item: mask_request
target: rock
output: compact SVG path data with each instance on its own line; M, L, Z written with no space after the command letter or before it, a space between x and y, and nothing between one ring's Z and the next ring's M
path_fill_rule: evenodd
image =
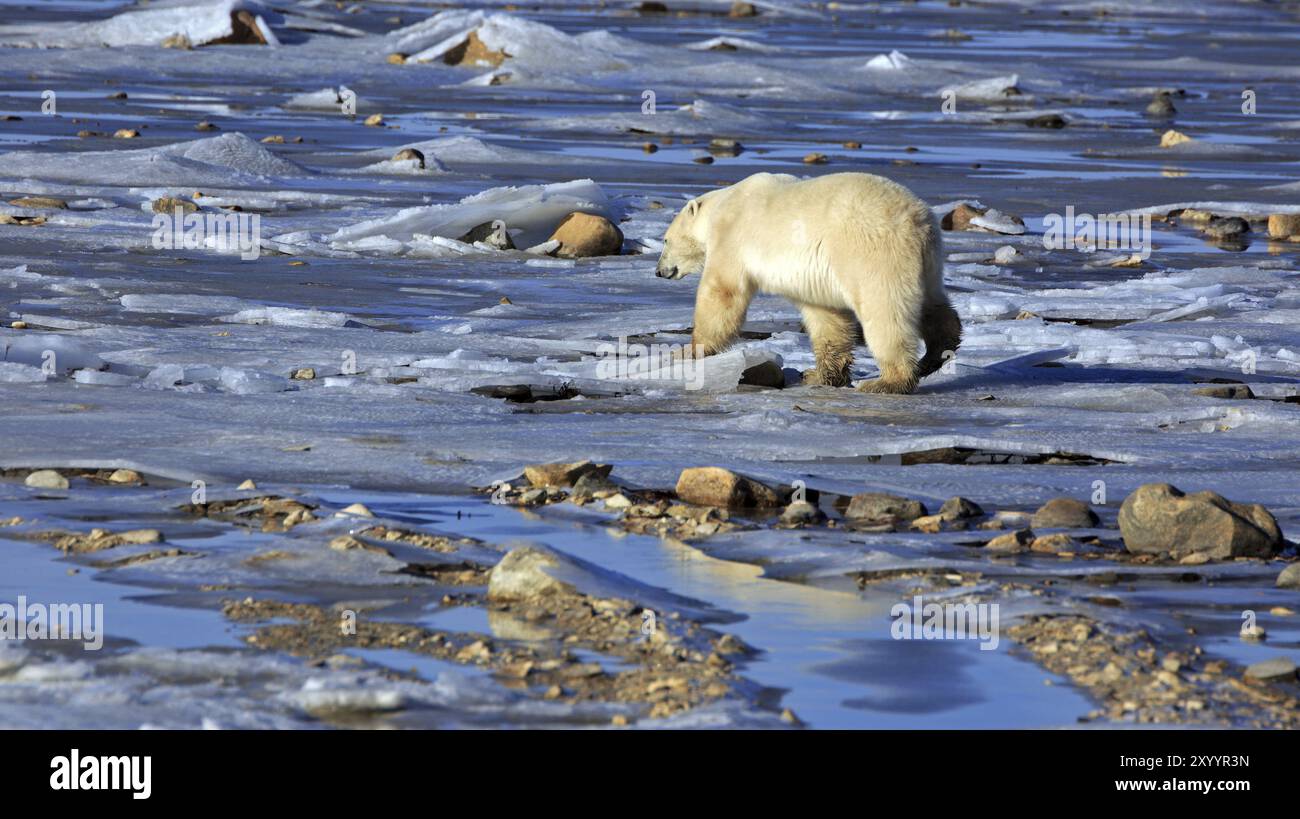
M646 0L639 5L637 10L641 13L646 14L665 14L670 11L665 3L654 0Z
M110 483L121 484L138 484L143 483L143 478L137 471L129 469L118 469L109 475L108 479Z
M976 503L964 497L956 496L945 501L939 512L939 516L946 520L953 520L978 517L984 514L984 510Z
M208 121L205 120L198 123L195 127L196 130L205 132L219 130L218 126Z
M908 498L881 493L869 493L858 493L852 497L845 513L846 517L857 520L883 520L894 518L905 521L911 521L929 513L923 503Z
M1219 239L1234 238L1250 231L1249 224L1243 219L1239 217L1222 217L1211 220L1202 230L1208 237Z
M169 36L164 39L161 44L162 48L167 48L185 50L192 50L193 46L191 41L187 35L183 33L177 33Z
M135 129L127 129L119 129L112 134L114 138L124 139L137 138L140 136L139 131Z
M729 508L774 507L782 504L782 498L777 491L757 481L719 467L697 467L684 469L680 475L675 488L676 493L681 500L697 505Z
M806 155L802 161L806 164L825 164L830 161L823 153L814 152Z
M424 154L419 150L412 148L405 148L395 153L391 161L399 161L416 160L420 169L426 169L426 159Z
M842 147L851 150L857 150L862 148L861 143L857 141L847 141L842 143Z
M566 463L555 463L528 465L524 469L524 476L534 488L550 486L571 487L581 478L588 475L594 475L605 479L612 470L612 465L604 464L595 464L588 460Z
M617 493L604 498L604 505L606 509L615 510L627 509L633 505L633 501L621 493Z
M477 225L465 234L459 237L459 241L471 244L478 242L482 242L499 250L516 249L513 241L508 232L505 222L501 220L494 220Z
M1300 589L1300 563L1295 563L1282 570L1275 581L1275 585L1280 588Z
M24 479L24 484L29 487L35 488L65 490L69 488L69 483L66 477L54 470L46 469L32 472Z
M20 207L32 209L67 209L68 206L65 200L54 197L40 196L25 196L10 201L10 204Z
M179 207L184 214L196 213L199 209L197 204L190 200L178 197L160 197L152 202L151 208L154 213L172 214Z
M1300 212L1291 214L1271 214L1268 218L1268 233L1271 239L1287 239L1291 237L1300 235Z
M1034 533L1028 529L1023 529L995 537L986 543L984 547L987 551L1006 554L1017 554L1026 551L1036 539Z
M1292 659L1285 657L1277 657L1272 659L1252 664L1245 669L1245 676L1256 680L1277 682L1296 680L1296 665Z
M593 471L581 475L573 484L571 497L576 500L582 500L606 498L621 492L621 487L603 475Z
M650 154L656 153L659 149L658 145L652 142L646 142L642 144L642 149L645 153Z
M995 252L993 259L996 264L1010 264L1020 255L1016 248L1010 245L1005 245L998 248Z
M499 67L510 55L503 50L492 50L485 45L480 38L477 31L471 31L463 42L446 51L442 56L443 62L449 65L460 66L478 66Z
M797 501L788 505L783 511L780 518L783 523L795 525L800 524L816 524L826 521L826 516L819 507L806 501Z
M925 533L938 533L942 530L945 519L939 514L918 517L912 520L910 526L912 528Z
M713 164L714 160L713 156L705 155L697 156L692 159L692 161L698 164Z
M1173 116L1176 112L1176 110L1170 99L1170 95L1168 91L1158 91L1154 96L1152 100L1146 107L1145 112L1148 116L1164 118Z
M1029 118L1024 120L1024 124L1029 127L1045 128L1052 129L1062 129L1067 125L1067 121L1063 117L1058 114L1052 113Z
M1055 554L1063 552L1073 552L1077 550L1080 544L1072 537L1064 533L1055 533L1034 538L1029 547L1030 551Z
M387 55L386 60L389 64L400 65L404 64L410 55L399 52L394 52Z
M160 530L154 529L139 529L121 532L116 536L124 543L134 545L144 545L162 542L164 538Z
M1160 147L1165 148L1169 148L1181 144L1193 141L1191 138L1180 132L1170 129L1163 133L1160 142Z
M785 387L785 377L783 369L779 363L769 359L761 362L744 370L739 380L739 384L781 389Z
M1270 557L1284 546L1281 533L1274 518L1262 505L1234 503L1213 492L1207 491L1189 495L1168 484L1152 483L1141 486L1126 498L1121 507L1119 521L1126 549L1134 553L1169 554L1176 559L1200 551L1215 559L1226 559L1236 557Z
M250 479L247 479L236 487L237 490L255 490L258 488L254 481Z
M725 138L713 138L709 144L708 149L713 155L731 157L738 156L744 149L742 145L737 140Z
M512 550L501 559L489 574L487 597L492 602L516 602L572 592L572 587L543 571L547 567L561 567L562 559L551 551L534 546L521 546Z
M728 16L732 18L741 18L757 16L760 13L753 3L737 1L732 3Z
M942 230L961 231L970 230L972 218L986 214L986 209L979 208L962 202L942 218L941 223Z
M1182 222L1191 222L1195 223L1208 222L1216 218L1216 215L1211 212L1202 209L1190 208L1186 208L1177 212L1178 219Z
M316 371L312 368L299 368L294 371L290 377L294 380L314 380L316 377Z
M363 504L358 502L350 505L340 510L340 514L372 518L374 517L373 513Z
M555 255L565 258L575 258L610 255L617 255L621 250L624 239L623 234L619 228L602 216L579 212L574 212L565 217L551 235L550 240L559 241L560 245Z
M363 125L370 127L382 127L384 124L384 120L382 114L376 113L367 117L364 121Z
M1244 384L1225 384L1196 388L1191 391L1193 395L1224 399L1254 399L1255 395L1249 386Z
M211 45L245 44L246 45L267 45L268 41L258 26L256 16L247 10L238 10L231 13L232 34L210 42Z
M970 227L980 229L991 232L1009 235L1021 235L1025 233L1025 224L1020 217L993 209L989 209L982 214L974 216L970 219Z
M1093 528L1099 524L1099 518L1091 509L1087 503L1066 497L1059 497L1051 500L1038 509L1031 519L1030 525L1035 528Z

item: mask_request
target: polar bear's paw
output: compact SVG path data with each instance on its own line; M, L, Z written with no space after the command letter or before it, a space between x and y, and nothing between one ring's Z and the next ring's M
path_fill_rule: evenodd
M831 372L820 369L812 369L801 372L803 385L812 386L845 387L850 386L851 382L850 373L846 370L839 372Z
M873 394L897 394L901 395L910 394L916 389L916 378L904 379L892 379L878 378L862 382L855 388L861 392Z

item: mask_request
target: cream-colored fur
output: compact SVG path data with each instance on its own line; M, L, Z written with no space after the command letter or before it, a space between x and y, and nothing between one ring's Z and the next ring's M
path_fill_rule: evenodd
M883 177L859 173L838 173L802 180L790 175L759 173L727 188L710 192L688 202L669 227L656 275L672 279L702 272L696 298L693 344L705 356L723 350L735 340L754 294L761 292L784 296L799 306L816 357L816 369L805 374L806 383L848 386L858 323L880 370L880 378L859 384L860 391L910 394L919 379L935 371L957 350L962 326L943 289L941 231L929 208L907 189ZM917 360L918 336L926 341L925 357Z

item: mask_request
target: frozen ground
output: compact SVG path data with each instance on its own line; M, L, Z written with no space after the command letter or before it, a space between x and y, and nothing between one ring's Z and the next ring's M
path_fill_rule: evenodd
M627 485L670 489L682 467L712 465L833 493L894 492L937 505L959 493L992 510L1027 511L1060 494L1088 500L1103 481L1102 526L1112 539L1119 502L1142 482L1159 481L1267 505L1291 542L1300 539L1300 403L1300 307L1299 246L1255 237L1243 251L1207 244L1186 221L1155 222L1153 254L1139 267L1108 266L1119 254L1043 250L1047 214L1197 209L1251 217L1300 210L1295 10L1247 2L897 4L762 2L757 18L728 19L725 3L670 3L688 15L637 14L630 4L549 3L514 13L488 3L462 13L409 3L151 4L134 14L122 3L0 3L0 215L46 218L42 225L0 224L0 468L3 548L0 595L105 603L110 642L98 654L31 642L0 653L0 725L316 725L328 689L350 708L401 724L607 724L611 712L505 687L475 667L411 659L397 651L321 668L243 644L249 629L220 615L221 600L252 595L315 603L380 599L397 618L438 608L444 589L326 545L335 529L294 528L295 568L241 562L271 544L179 517L195 479L227 495L243 480L336 507L363 500L381 516L494 544L535 540L730 613L721 628L763 651L739 670L761 690L675 716L662 724L770 725L785 706L813 726L1067 726L1092 708L1085 692L1054 684L1007 639L995 653L964 643L890 641L888 610L903 589L854 585L859 573L945 571L1053 585L1052 596L1002 599L1009 616L1048 608L1151 631L1171 649L1196 645L1237 665L1296 652L1300 630L1267 609L1298 602L1272 587L1280 562L1205 566L1190 584L1183 569L1151 569L1107 589L1119 605L1093 605L1084 575L1116 567L1037 556L993 562L953 536L756 527L682 545L604 532L612 514L561 505L526 514L493 506L470 489L517 476L523 464L593 458ZM603 378L592 356L603 341L687 339L695 284L654 278L658 238L685 198L763 170L798 173L862 170L895 178L942 211L962 199L1024 217L1025 234L947 233L947 281L967 330L955 367L903 398L791 385L782 391L736 385L745 362L777 357L791 374L813 363L795 308L775 298L755 302L740 350L709 365L705 389ZM574 208L621 219L626 255L575 262L454 242L474 224L505 218L520 249L536 245ZM259 216L261 243L255 260L231 248L155 249L150 203L162 195L195 198L206 210ZM23 538L41 530L146 525L199 552L103 568ZM66 494L22 486L31 468L138 469L151 486L119 489L75 478ZM895 456L950 447L1027 456L1071 455L1048 463L919 464ZM200 45L223 34L232 6L257 13L279 45ZM499 66L450 66L441 57L470 32L507 56ZM1215 377L1249 383L1254 401L1198 397L1191 389ZM574 398L520 403L484 396L482 388L525 386ZM1260 609L1268 643L1237 640L1240 610ZM1157 88L1179 89L1171 122L1142 113ZM744 152L697 164L716 137L740 140ZM66 210L6 204L22 195L59 197ZM1195 139L1173 149L1157 147L1169 126ZM198 48L158 47L180 25ZM418 147L427 167L390 159L401 147ZM867 350L859 348L855 378L875 373ZM1026 120L1053 113L1063 128L1026 127ZM355 94L355 118L340 111L340 87ZM1257 113L1242 114L1242 89L1256 92ZM1006 265L991 260L1007 244L1021 255ZM492 633L471 618L454 630Z

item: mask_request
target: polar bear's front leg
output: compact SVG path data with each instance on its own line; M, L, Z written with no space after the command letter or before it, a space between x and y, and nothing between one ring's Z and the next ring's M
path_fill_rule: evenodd
M853 353L858 329L856 319L852 312L832 309L805 304L800 306L805 328L810 337L816 364L815 369L803 373L803 384L842 387L850 385Z
M726 271L706 268L697 292L694 316L693 346L698 356L713 355L724 350L734 342L738 335L754 293L753 289L735 275L731 275Z

